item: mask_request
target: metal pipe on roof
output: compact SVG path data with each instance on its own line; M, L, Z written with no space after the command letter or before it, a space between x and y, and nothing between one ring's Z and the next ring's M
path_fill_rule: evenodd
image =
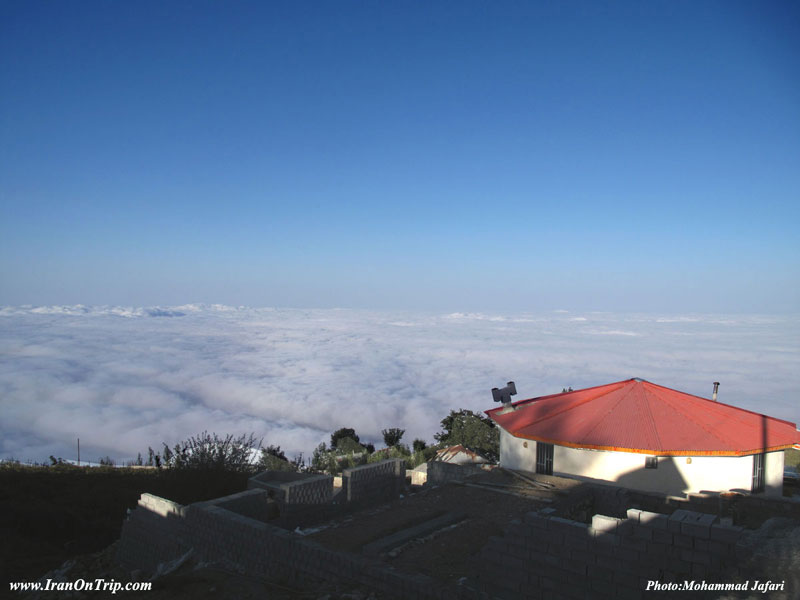
M718 390L720 383L721 382L713 382L713 391L712 400L716 402L717 400Z

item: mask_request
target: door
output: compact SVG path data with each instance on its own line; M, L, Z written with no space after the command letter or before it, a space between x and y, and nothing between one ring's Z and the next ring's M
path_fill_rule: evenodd
M753 455L753 465L752 484L751 489L752 493L760 493L765 491L765 474L764 470L765 464L765 454L759 454Z
M541 474L552 475L553 473L553 462L554 448L553 444L548 444L540 442L537 442L536 451L536 472Z

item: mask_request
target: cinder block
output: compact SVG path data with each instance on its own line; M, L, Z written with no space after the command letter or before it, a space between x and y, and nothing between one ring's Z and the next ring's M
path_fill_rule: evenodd
M527 524L538 529L547 529L547 523L549 519L541 515L534 511L526 513L522 520Z
M640 516L642 512L641 510L632 508L627 509L627 518L637 523L639 522Z
M621 538L620 543L621 547L623 547L634 550L638 552L647 552L647 541L633 537L628 537L626 538Z
M569 530L574 522L570 520L559 517L549 517L547 525L548 529L564 533Z
M691 537L685 535L677 534L677 533L673 535L673 543L676 547L693 549L693 541Z
M653 529L653 541L662 544L673 544L673 535L670 531L666 530L658 529Z
M712 524L710 528L710 539L715 541L729 543L736 543L740 537L744 530L744 528L739 526L726 526L719 524Z
M596 581L609 582L613 580L614 570L610 568L598 565L590 565L587 566L587 573L591 581Z
M635 550L620 545L612 549L613 555L620 559L623 563L638 562L639 558L639 553Z
M654 530L652 528L640 526L636 526L636 527L632 529L632 537L642 540L648 541L653 539Z
M571 573L579 575L586 575L587 571L587 566L586 562L578 559L572 558L565 558L562 564L563 568Z
M681 528L680 530L683 535L686 535L701 539L710 539L710 524L704 524L696 522L689 522L685 521L681 523Z
M620 569L622 564L620 560L613 556L602 554L598 554L595 561L597 566L606 568L615 571Z
M642 596L642 590L638 586L638 581L637 586L633 587L622 585L615 585L614 590L614 594L615 598L626 600L641 600Z
M600 545L605 545L618 546L620 543L620 538L616 534L604 531L598 531L591 529L590 530L594 538L595 544Z
M586 565L594 565L596 560L596 555L590 552L577 550L572 550L570 553L570 558L581 561Z
M668 530L675 532L680 532L680 527L682 522L690 512L684 509L678 509L669 517L668 522Z
M586 537L572 536L569 535L565 537L565 545L573 550L587 551L589 547L589 543L588 530L586 531Z
M671 558L669 561L669 570L679 575L686 574L690 572L690 563L679 558Z
M654 529L667 530L668 526L669 517L666 515L658 513L646 511L640 511L639 518L639 522L640 524Z
M592 517L591 528L595 531L608 532L615 533L622 519L597 514Z
M725 557L733 555L733 545L727 543L710 540L708 543L708 551L713 555L720 557Z

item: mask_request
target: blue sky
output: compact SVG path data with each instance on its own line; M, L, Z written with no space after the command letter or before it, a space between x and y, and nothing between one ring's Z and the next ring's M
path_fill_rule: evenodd
M518 2L223 2L3 2L0 15L0 304L109 304L140 305L217 302L235 305L473 310L569 310L796 312L800 302L800 8L793 2L522 3Z

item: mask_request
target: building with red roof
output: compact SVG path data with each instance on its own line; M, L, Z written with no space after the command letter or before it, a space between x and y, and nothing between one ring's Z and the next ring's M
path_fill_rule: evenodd
M500 429L500 464L508 468L565 476L668 494L733 490L782 495L784 450L800 442L800 435L795 424L654 384L637 378L595 387L508 403L487 413Z

